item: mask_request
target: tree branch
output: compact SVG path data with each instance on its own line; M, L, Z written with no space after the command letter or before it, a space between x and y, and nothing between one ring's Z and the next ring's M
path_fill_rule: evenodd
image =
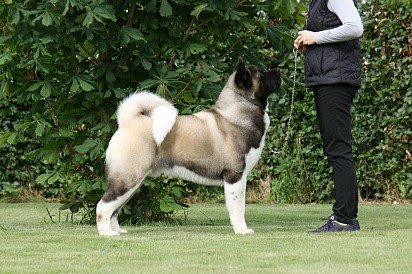
M52 107L51 108L50 100L48 99L46 99L47 107L51 116L51 117L53 121L54 126L58 131L61 128L56 115ZM64 141L73 156L77 154L76 150L73 147L66 139L65 137L64 140Z
M127 27L131 28L133 25L133 19L135 12L136 7L136 3L135 1L131 1L130 9L129 12L128 16Z
M190 23L186 31L184 36L181 41L184 43L187 42L188 39L193 28L194 22L195 24L196 19L193 15ZM174 61L176 60L177 56L176 50L168 63L168 66L169 70L172 70L174 65Z

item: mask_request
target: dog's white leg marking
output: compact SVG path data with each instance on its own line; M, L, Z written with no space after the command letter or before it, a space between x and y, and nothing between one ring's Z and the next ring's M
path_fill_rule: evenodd
M229 214L231 223L236 234L247 234L254 233L253 229L248 229L245 220L245 202L246 182L246 178L242 178L241 180L233 184L225 182L224 184L224 188L226 204Z
M124 193L123 195L116 197L116 199L106 202L102 198L97 205L96 212L96 218L98 231L100 235L105 236L114 236L119 235L122 233L126 233L127 231L120 228L117 219L117 215L116 211L120 209L132 196L137 189L142 183L143 179L142 179L137 182L135 186Z
M102 200L99 201L96 208L96 218L98 231L100 235L105 236L112 236L119 235L121 234L117 231L112 230L111 225L111 217L114 211L119 207L120 207L121 203L119 203L118 199L112 201L106 202Z
M122 206L120 208L113 213L110 221L111 225L111 229L112 231L116 231L120 233L120 234L124 234L127 233L127 230L120 228L120 226L118 222L118 215L120 210Z

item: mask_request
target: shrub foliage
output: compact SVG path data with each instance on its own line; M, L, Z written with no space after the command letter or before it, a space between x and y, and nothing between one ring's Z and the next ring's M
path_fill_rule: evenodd
M35 190L47 197L59 197L73 213L81 209L92 209L105 190L104 169L104 152L110 137L116 129L115 112L118 101L137 89L148 89L172 101L179 109L181 114L188 114L211 105L222 87L226 78L233 70L237 58L242 55L247 62L264 68L281 66L285 83L283 90L272 97L270 112L272 123L267 139L267 146L259 166L254 171L250 179L257 183L262 180L270 182L273 200L280 202L329 202L333 197L331 171L322 155L312 95L303 88L302 55L297 58L297 87L290 130L288 124L294 69L292 44L296 31L304 26L305 6L294 0L263 1L257 0L210 1L200 0L147 0L143 1L97 0L54 0L32 1L5 0L0 7L0 131L0 196L19 191L21 187ZM357 163L360 191L363 198L412 199L411 154L410 150L412 97L411 90L411 8L396 1L368 0L361 7L366 31L362 39L364 72L363 85L353 109L355 151ZM146 180L132 205L125 208L123 216L133 213L133 223L148 218L161 218L181 207L179 200L194 188L180 180L162 179Z
M2 119L4 123L0 141L4 145L2 151L11 158L3 158L4 163L12 163L0 168L7 173L2 174L0 191L4 194L12 192L14 187L22 185L37 189L47 196L63 197L66 205L74 212L82 208L93 208L105 189L104 172L104 154L108 141L116 128L114 113L118 102L125 96L138 89L149 89L174 102L182 114L187 114L210 105L217 96L228 74L232 72L238 57L242 56L249 62L263 67L272 66L278 63L283 53L290 49L293 37L287 33L298 19L302 23L304 17L298 11L305 8L294 0L273 1L268 3L257 0L246 1L158 0L135 1L73 0L18 1L8 0L0 9L0 23L2 27L0 65ZM185 182L166 179L154 181L147 179L133 208L127 207L126 212L135 209L145 213L140 217L156 217L181 207L176 203L186 191Z

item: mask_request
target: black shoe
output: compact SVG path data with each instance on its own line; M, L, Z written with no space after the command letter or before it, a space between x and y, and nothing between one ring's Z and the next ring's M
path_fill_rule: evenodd
M308 231L308 233L315 233L332 232L351 231L355 231L360 230L360 226L358 220L354 220L352 225L340 223L336 221L337 217L333 214L332 214L324 225L314 230Z

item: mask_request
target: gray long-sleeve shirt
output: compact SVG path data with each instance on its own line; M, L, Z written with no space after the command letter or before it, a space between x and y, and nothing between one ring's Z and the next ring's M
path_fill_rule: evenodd
M333 29L321 31L315 33L315 40L317 44L340 42L347 41L361 37L363 32L363 25L359 14L357 9L354 4L353 0L328 0L327 6L329 10L337 15L343 25Z

